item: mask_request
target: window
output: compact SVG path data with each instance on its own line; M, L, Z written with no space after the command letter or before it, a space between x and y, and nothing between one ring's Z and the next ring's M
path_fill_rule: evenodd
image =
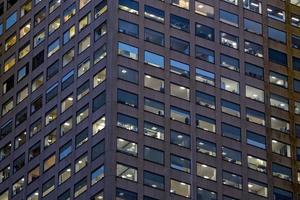
M96 159L104 153L105 145L105 141L103 140L101 141L92 147L91 158L92 162L93 161Z
M86 59L79 64L77 68L77 77L79 77L86 73L88 71L89 71L91 64L91 63L89 58Z
M6 39L5 42L5 51L8 51L11 47L15 45L17 41L17 36L15 32L14 34L13 34Z
M245 73L246 75L251 77L254 78L261 80L264 80L264 69L258 66L254 65L250 63L245 63Z
M76 183L75 182L74 189L74 198L76 198L86 191L87 189L87 177L86 177L82 179Z
M117 141L117 149L118 151L129 155L136 156L137 156L137 144L133 142L120 138L118 138Z
M119 188L117 188L116 191L116 198L122 200L138 200L137 193L131 192L130 191Z
M62 160L70 154L72 153L72 141L70 141L68 142L61 147L60 146L59 153L59 160Z
M61 90L64 90L74 82L74 70L71 70L71 71L67 73L67 74L62 77L61 84Z
M296 92L300 92L300 80L294 79L293 83L294 87L294 91Z
M165 184L164 176L153 173L152 172L144 171L143 176L143 181L144 185L151 187L156 188L163 190L164 190Z
M44 148L46 148L50 146L56 142L57 139L56 132L57 134L56 129L53 130L44 137Z
M27 134L25 130L24 130L15 137L14 148L15 149L19 148L21 146L26 143L26 134Z
M137 108L138 106L138 97L137 95L130 92L125 91L125 90L118 89L117 92L117 99L118 103L119 103L130 106L131 107Z
M41 9L38 13L34 15L34 26L36 26L43 21L46 17L46 7L45 7Z
M63 136L69 132L71 129L72 131L73 123L72 118L69 118L60 125L60 135Z
M39 119L33 122L30 126L30 137L32 137L40 131L41 131L42 127L42 121L40 117Z
M242 177L236 174L229 172L223 171L222 174L223 184L226 185L239 189L242 189Z
M223 99L221 99L221 108L222 112L233 116L240 117L240 105L229 101L227 101Z
M46 30L42 30L42 31L38 33L35 35L33 41L34 39L33 46L36 47L44 41L46 36L45 31Z
M275 130L280 131L284 133L288 133L290 129L290 125L289 122L286 121L275 117L271 116L271 128Z
M291 157L291 146L287 144L280 142L274 139L272 139L272 152L283 156L286 157Z
M196 80L206 84L214 86L215 84L215 74L211 72L206 71L199 68L196 68Z
M293 35L291 36L292 38L292 47L298 49L300 49L300 36Z
M84 39L79 42L78 47L78 52L79 54L86 50L86 49L90 47L91 41L91 40L89 35L84 38Z
M99 4L95 6L95 10L94 11L95 15L95 19L96 19L101 16L101 15L107 11L107 0L102 0Z
M21 6L20 18L21 17L23 17L24 16L31 11L32 7L32 1L30 0L26 2Z
M25 65L18 70L17 75L17 82L20 82L22 80L28 75L29 71L29 63L26 63Z
M98 49L94 52L94 64L96 64L102 60L107 54L106 49L106 44L103 45Z
M265 173L267 172L267 163L266 161L256 157L249 155L247 156L248 166L249 168L260 172Z
M295 106L294 104L295 109L294 113L298 115L300 115L300 102L295 102Z
M2 183L7 179L9 178L10 174L10 165L9 165L5 167L0 170L0 183ZM0 194L0 198L1 200L1 196Z
M64 45L68 43L71 39L75 37L76 32L75 27L75 25L71 26L65 33L64 31L63 38L63 43ZM81 47L82 49L82 46L78 46ZM84 43L83 45L85 45Z
M31 22L30 21L26 23L21 27L20 28L20 34L19 32L20 36L19 37L21 38L28 34L30 32L31 28Z
M76 148L77 148L84 144L84 143L88 141L88 128L86 128L84 129L76 135L75 140L75 144Z
M172 193L178 195L183 196L187 198L190 198L190 185L186 183L182 182L172 179L170 181L170 193Z
M236 150L235 150L222 146L222 159L226 161L234 164L241 165L242 163L242 153Z
M25 165L25 154L23 153L22 155L17 158L13 161L13 173L15 173L22 169Z
M286 54L281 52L274 49L269 48L269 60L272 62L280 65L287 66L287 56Z
M106 100L105 101L106 96L106 92L104 91L102 92L94 98L93 97L92 111L94 112L99 109L104 105Z
M170 49L173 50L177 51L184 54L189 55L190 53L190 47L189 42L173 37L170 37Z
M223 54L221 54L220 57L220 66L221 66L230 70L236 71L238 72L240 71L239 60L233 57Z
M246 97L247 97L254 100L262 102L264 102L264 91L250 86L246 85Z
M118 113L117 116L117 126L128 130L130 131L137 132L138 130L138 120L136 118L126 115Z
M212 50L196 45L195 50L195 54L196 58L201 59L199 60L203 60L210 63L215 63L215 52Z
M58 179L58 183L59 185L65 182L70 178L72 173L71 170L71 166L69 165L63 169L59 172Z
M266 140L265 136L260 135L250 131L247 131L247 144L252 145L259 148L266 149Z
M4 70L2 71L6 72L12 68L16 63L16 55L14 54L8 58L4 61L4 68L3 66Z
M8 157L10 154L12 150L11 147L11 143L8 143L4 145L0 150L0 161L1 161Z
M17 12L12 13L10 16L7 17L6 22L6 30L7 30L14 25L17 21Z
M286 88L288 87L288 79L286 75L285 77L285 75L274 72L271 71L270 73L269 80L271 84L272 82L272 84Z
M137 169L132 167L131 167L127 165L119 164L117 162L117 169L116 176L120 178L132 181L137 182L137 177L138 179L137 174L138 176Z
M120 9L127 12L138 15L139 11L139 3L135 1L131 0L119 0L119 9Z
M146 18L159 22L163 23L164 21L165 15L164 11L151 6L145 5L144 8L144 12L145 18Z
M49 3L49 14L53 12L54 10L60 6L61 2L60 0L51 0Z
M81 9L88 4L91 0L80 0L79 5L79 9Z
M263 56L263 49L262 45L255 43L245 40L244 43L244 52L248 53L254 56L262 58Z
M160 55L147 51L145 51L144 54L144 62L149 65L159 68L164 68L164 57Z
M201 153L214 157L216 157L216 144L214 143L203 139L197 138L196 142L197 148L197 152Z
M191 121L190 118L190 112L177 107L171 106L170 109L170 116L171 120L177 121L189 125Z
M189 0L173 0L171 1L172 5L179 6L177 7L183 8L189 10Z
M135 47L121 42L118 42L118 54L135 60L138 60L138 48Z
M246 108L246 117L247 121L258 124L264 126L265 126L265 114L262 112L248 108Z
M119 66L118 69L118 78L129 82L132 83L137 84L138 82L138 72L134 70L121 66Z
M76 14L76 5L74 2L73 4L63 11L63 14L64 22L66 22Z
M181 86L176 84L170 83L170 93L171 95L179 98L184 99L188 101L190 100L190 89L183 86Z
M103 69L96 74L94 75L93 80L93 88L97 87L99 85L105 81L106 77L106 68Z
M164 127L160 126L150 122L144 121L144 135L154 138L162 140L164 140L164 131L165 133Z
M138 24L136 24L123 20L119 19L119 32L121 33L135 37L139 37L139 28Z
M221 89L234 93L239 94L240 92L239 86L239 82L229 79L225 78L226 77L221 77Z
M53 177L51 178L45 182L43 183L42 188L42 196L44 197L50 193L54 190L55 190L55 177Z
M27 98L29 93L28 86L26 86L23 88L19 91L18 90L17 97L17 104L18 104L24 100L26 98Z
M268 191L267 184L262 183L254 180L248 179L248 192L251 193L264 197L268 197Z
M182 147L189 148L190 148L191 144L191 141L190 136L187 135L173 130L171 130L171 144L174 144Z
M228 12L224 10L220 10L220 21L227 24L237 27L238 27L239 22L238 20L238 16L232 13Z
M226 123L222 123L222 127L221 125L222 131L222 135L229 138L239 141L241 140L241 130L240 128Z
M46 159L45 161L44 159L44 164L43 168L44 172L51 168L52 166L53 168L56 162L56 156L57 155L53 154L51 155L47 158Z
M80 157L75 160L75 173L79 172L79 171L88 165L88 158L86 152L85 154L80 156Z
M262 25L259 23L245 18L244 21L244 30L249 32L261 35L262 33Z
M212 192L212 191L201 188L197 188L197 200L217 200L217 194L216 192Z
M42 96L39 96L38 98L34 100L31 104L31 110L30 108L31 114L32 114L36 112L37 111L42 108L43 104L42 100L43 102L43 100Z
M18 112L15 117L15 126L18 126L27 120L27 107L25 107L25 108Z
M286 44L286 32L282 31L279 30L271 27L268 27L268 37L271 39L281 43Z
M199 128L203 130L215 133L216 131L216 121L214 119L208 118L204 116L200 115L197 114L196 117L196 124L197 128Z
M177 29L187 32L191 31L190 30L190 23L188 19L172 14L170 16L170 26L173 28Z
M76 112L76 124L78 124L87 118L88 118L89 114L89 106L87 105L85 105Z
M197 1L195 1L195 11L196 13L210 18L214 18L214 7Z
M236 49L240 48L239 47L239 39L238 37L231 34L226 33L224 32L220 32L220 40L222 41L220 41L222 45Z
M57 112L57 107L54 107L54 108L47 112L45 118L45 125L47 125L54 121L57 117L58 113Z
M276 7L268 5L267 8L268 17L269 17L276 20L280 21L285 22L285 11L282 10Z
M14 108L13 98L10 98L10 99L3 103L2 106L2 116L3 116Z
M91 174L91 185L94 185L95 184L104 178L104 165L101 166L93 170Z
M197 176L199 176L205 179L212 180L212 181L216 181L216 168L209 166L205 164L199 163L197 163Z
M156 44L160 46L164 46L165 44L164 34L160 32L158 32L148 28L144 28L144 37L145 41L150 42Z
M60 27L61 23L60 22L60 18L59 17L57 18L50 23L48 27L48 35L50 35L54 32Z
M144 159L155 163L163 165L164 163L164 152L150 147L144 146Z
M25 179L23 176L22 178L16 181L12 186L12 196L14 196L23 191L25 184Z
M276 187L274 187L273 192L273 197L278 199L282 199L291 200L293 199L293 193Z
M106 34L107 30L107 25L106 20L105 22L99 25L94 31L94 41L96 41Z
M7 136L8 134L12 133L12 129L13 123L12 125L12 120L8 120L10 121L4 123L0 128L0 140L1 140Z
M300 71L300 58L296 57L292 57L293 67L294 70Z
M274 94L271 93L270 96L270 102L271 106L273 106L277 108L282 109L286 111L290 110L289 109L289 102L287 98Z
M262 12L262 3L260 1L256 0L245 0L243 1L244 3L244 8L257 13L261 14Z
M188 159L174 155L171 154L171 159L170 157L171 161L171 168L181 171L188 173L190 173L191 169L191 161Z
M63 55L63 65L62 63L63 67L64 67L69 64L69 63L73 61L75 54L75 49L73 48L69 50Z
M159 79L151 76L149 75L145 75L144 80L144 86L151 89L162 92L163 94L164 90L164 80Z
M170 63L170 71L181 76L185 77L189 77L190 75L189 69L189 65L175 60L173 60L171 58Z
M59 39L57 39L54 41L49 45L48 46L48 57L52 56L53 54L57 52L60 48Z
M292 179L292 172L291 168L275 163L272 163L272 173L274 177L275 177L289 181L293 180Z
M56 82L56 83L49 87L46 92L46 103L47 103L56 97L58 93L58 82Z
M100 117L99 119L94 122L93 123L93 129L92 127L93 131L93 135L95 135L105 128L105 120L106 120L105 116Z
M202 24L196 23L195 28L196 29L195 32L196 36L198 36L198 37L212 41L214 41L215 37L215 34L214 29L208 26Z

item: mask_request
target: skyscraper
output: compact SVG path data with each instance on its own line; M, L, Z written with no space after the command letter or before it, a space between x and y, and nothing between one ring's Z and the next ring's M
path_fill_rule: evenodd
M101 200L181 200L185 199L202 200L300 200L300 0L138 0L1 0L0 5L0 69L0 109L0 200L78 199Z

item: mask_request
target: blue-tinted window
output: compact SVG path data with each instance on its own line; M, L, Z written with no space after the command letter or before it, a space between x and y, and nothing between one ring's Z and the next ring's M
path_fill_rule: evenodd
M183 147L188 148L190 148L191 144L190 136L177 131L171 130L171 137L170 141L172 145L173 144Z
M173 37L170 37L170 47L171 49L187 55L191 54L190 53L190 46L189 42Z
M171 27L187 32L191 31L190 30L190 23L188 19L175 15L171 14L170 17L170 23Z
M209 155L210 156L216 157L216 144L212 142L205 140L197 138L197 152L198 152Z
M124 90L118 89L117 94L117 102L122 104L127 105L131 107L137 108L138 106L138 97L137 95L130 92Z
M214 63L215 61L215 52L212 50L196 45L195 50L195 54L196 58L206 61L210 63Z
M156 149L145 146L144 149L144 159L146 160L160 164L164 165L164 152Z
M215 36L214 29L208 26L197 23L196 24L196 28L195 32L196 36L209 40L214 41Z
M242 161L242 153L239 151L231 149L226 147L222 147L222 159L228 162L233 163L239 165L241 165Z
M175 60L170 59L170 71L174 73L185 77L189 77L190 74L189 69L189 65Z
M291 168L278 164L274 163L272 163L272 172L273 176L286 180L291 181L292 179L292 172Z
M119 32L132 36L137 37L139 36L139 26L136 24L123 20L120 20L119 18Z
M15 12L9 16L6 21L6 30L10 28L12 26L17 22L17 12Z
M117 188L116 191L116 198L122 200L138 200L137 193L136 193L126 190L119 188Z
M122 79L129 82L137 84L138 82L138 72L134 70L121 66L119 66L118 69L118 78L121 79Z
M264 69L258 66L254 65L250 63L245 63L245 74L249 76L260 80L264 80Z
M292 35L292 47L298 49L300 49L300 37L295 35Z
M279 30L271 27L268 27L268 34L269 38L278 42L285 44L286 42L286 32L282 31Z
M145 5L144 10L144 14L146 18L151 19L156 21L161 22L163 23L164 21L165 15L164 11L147 5Z
M220 65L225 68L235 71L239 72L240 71L239 60L239 59L223 54L221 54L220 57Z
M247 131L247 144L255 146L259 148L266 149L266 137L255 133L250 131Z
M238 15L236 15L232 13L222 10L220 10L220 21L230 25L238 27Z
M289 191L284 190L276 187L274 187L273 190L273 199L284 200L292 200L293 198L293 193Z
M241 139L241 129L239 127L233 126L229 124L225 123L222 123L222 135L226 137L232 138L232 139L240 141Z
M224 113L238 117L240 117L240 105L229 101L227 101L223 99L221 101L221 109L223 113Z
M294 79L294 91L299 92L300 92L300 80Z
M293 64L293 69L299 71L300 71L300 58L294 57L292 58Z
M149 52L150 51L145 51L144 54L144 62L152 66L160 68L164 68L164 57L155 53Z
M144 177L143 175L144 181L144 185L145 185L155 188L161 189L163 190L165 186L164 176L153 173L152 172L144 171Z
M139 3L135 1L131 0L119 0L119 7L120 9L134 14L138 14L139 10Z
M215 109L215 96L210 95L203 92L197 91L196 92L196 100L197 104L202 105L200 106L204 106L208 108Z

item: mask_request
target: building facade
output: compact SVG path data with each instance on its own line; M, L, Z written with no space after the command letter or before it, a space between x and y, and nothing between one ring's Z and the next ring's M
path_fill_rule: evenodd
M294 0L141 0L18 0L1 0L0 5L0 66L0 109L0 200L78 199L157 200L173 199L218 200L300 200L300 0Z

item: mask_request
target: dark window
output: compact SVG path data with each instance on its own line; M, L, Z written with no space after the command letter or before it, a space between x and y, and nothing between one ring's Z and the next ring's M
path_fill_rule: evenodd
M190 53L190 46L189 42L173 37L170 37L170 47L171 49L187 55L191 54Z
M31 114L35 113L37 111L42 108L43 104L43 99L41 95L40 97L39 97L32 102L31 105Z
M272 173L274 177L275 175L275 177L289 181L293 180L292 179L292 172L291 168L278 164L274 163L272 163Z
M203 92L197 91L196 92L196 100L197 104L198 104L205 107L213 109L215 109L215 96L210 95Z
M182 147L189 148L191 147L191 141L190 136L173 130L171 130L171 138L170 140L171 144L174 144Z
M27 119L27 107L25 107L25 108L16 114L15 121L15 125L17 126L26 121Z
M33 71L41 65L44 61L44 50L40 52L32 59L32 71Z
M138 120L136 118L126 115L118 113L117 116L117 126L131 131L137 132L138 130Z
M233 163L239 165L241 165L242 161L242 153L239 151L231 149L226 147L222 147L222 159L228 162Z
M292 200L293 198L293 193L289 191L286 191L286 190L275 187L273 189L273 199L284 200Z
M92 147L91 156L91 160L93 161L97 158L104 153L105 147L105 141L103 140L101 141Z
M212 142L205 140L197 138L197 151L204 154L211 156L216 157L216 144Z
M119 19L119 32L135 37L139 37L139 26L136 24L123 20Z
M13 173L15 173L21 169L25 166L25 153L24 153L16 159L14 160L13 165Z
M88 139L88 128L85 128L85 129L81 131L81 132L76 135L75 140L75 146L76 148L80 146L85 143Z
M155 163L163 165L164 163L164 152L156 149L145 146L144 149L144 159L152 162L156 162Z
M245 63L245 74L249 76L260 80L264 80L264 69L260 67L249 63Z
M247 131L247 144L255 146L259 148L266 149L266 137L255 133L250 131Z
M270 61L280 65L287 66L287 56L286 54L281 52L274 49L269 48L269 59Z
M138 200L137 195L138 194L127 190L126 190L119 188L117 188L116 191L116 199L123 200Z
M74 70L71 71L65 75L64 76L62 79L61 84L61 90L63 90L67 88L69 86L74 82Z
M164 38L164 34L153 30L151 29L145 28L144 31L144 37L145 41L146 41L162 46L164 46L165 42Z
M59 60L56 60L55 62L50 65L47 69L47 80L51 79L51 78L59 72Z
M300 71L300 58L294 57L292 57L293 65L293 69L299 71Z
M165 186L164 183L164 176L153 173L152 172L144 171L144 185L145 185L155 188L161 189L163 190Z
M119 7L120 9L134 14L138 14L139 10L139 3L135 1L131 0L119 0Z
M212 191L201 188L197 188L197 200L217 200L217 194L216 192L212 192ZM225 200L224 198L223 200Z
M98 40L99 39L105 34L106 34L107 30L107 25L106 20L105 22L98 26L94 31L94 41Z
M294 91L299 92L300 92L300 80L294 79Z
M239 127L233 126L229 124L225 123L222 123L222 135L226 137L232 138L232 139L240 141L241 139L241 129Z
M292 35L292 47L298 49L300 49L300 37L295 35Z
M12 129L13 127L11 119L10 121L9 121L5 123L4 124L0 129L0 140L1 140L7 136L8 134L12 133Z
M68 190L67 190L58 196L58 200L69 200L71 196L71 193L69 188Z
M57 96L58 92L58 83L55 83L55 84L51 86L51 87L47 89L46 94L46 103L47 103L51 100Z
M94 112L100 108L105 104L106 100L105 97L106 99L106 93L104 90L102 93L96 96L93 100L93 104L92 111Z
M235 71L239 72L240 71L239 60L239 59L223 54L221 54L220 57L220 65L225 68Z
M3 94L5 94L9 91L14 87L14 75L10 76L7 80L3 82L3 89L2 87L3 91Z
M35 158L40 155L41 151L41 143L40 141L36 143L29 148L28 159L31 160Z
M189 28L190 24L188 23L190 23L188 19L175 15L171 14L170 17L170 23L171 27L187 32L191 31L190 30L190 26Z
M195 54L196 58L206 61L210 63L215 63L215 55L214 51L203 47L199 46L196 45L195 50Z
M209 40L214 41L215 36L214 29L208 26L196 23L196 28L195 32L196 36Z
M190 173L191 169L191 161L189 159L185 158L175 155L171 155L171 168L182 171L188 173Z
M25 65L18 70L17 76L17 80L18 82L20 81L28 75L29 71L29 63L26 63Z
M119 103L130 106L136 108L138 107L138 97L137 95L130 92L128 92L124 90L118 89L117 94L117 99L118 103Z

